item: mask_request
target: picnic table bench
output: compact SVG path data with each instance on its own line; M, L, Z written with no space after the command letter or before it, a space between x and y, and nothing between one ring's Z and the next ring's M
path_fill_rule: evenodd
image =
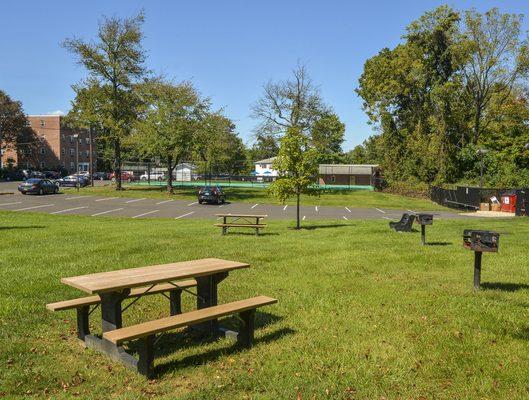
M227 277L230 271L250 267L247 263L212 258L105 272L66 278L62 278L61 282L96 296L92 296L48 304L46 308L55 311L77 308L78 336L86 346L104 353L143 375L152 376L156 334L186 326L194 326L207 334L216 335L223 331L218 324L218 318L233 314L240 314L240 329L239 333L228 331L231 336L236 336L239 343L244 346L252 346L255 309L278 301L265 295L234 302L218 305L217 285ZM145 295L170 292L170 316L126 327L122 326L122 313ZM196 286L197 311L182 313L180 299L181 292ZM88 316L99 305L101 309L102 323L102 337L91 334L88 329ZM121 344L139 338L138 359L127 353ZM122 302L130 298L134 298L126 307L122 308ZM95 306L90 312L89 306Z
M228 228L234 227L241 228L251 228L255 229L257 235L259 235L259 229L267 227L267 225L260 222L260 220L267 217L267 215L238 214L233 214L230 213L226 214L216 214L217 217L223 218L223 222L214 225L222 228L222 233L224 236L227 232Z

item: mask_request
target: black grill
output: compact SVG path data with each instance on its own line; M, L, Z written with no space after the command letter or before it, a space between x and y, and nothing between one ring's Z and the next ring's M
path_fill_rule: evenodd
M463 243L464 247L472 250L478 252L497 252L499 244L499 233L491 231L477 230L464 230L463 237Z

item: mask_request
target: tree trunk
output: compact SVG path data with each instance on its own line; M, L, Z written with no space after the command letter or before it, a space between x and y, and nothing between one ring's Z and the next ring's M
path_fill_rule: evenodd
M122 190L122 184L121 163L121 151L120 140L116 139L114 143L115 161L114 169L114 173L116 181L116 190Z
M167 159L167 168L168 172L167 183L167 191L172 194L174 193L173 186L173 180L172 171L173 173L172 161L173 161L171 156L168 156Z
M296 214L297 220L296 225L296 229L300 229L300 193L298 189L297 196Z

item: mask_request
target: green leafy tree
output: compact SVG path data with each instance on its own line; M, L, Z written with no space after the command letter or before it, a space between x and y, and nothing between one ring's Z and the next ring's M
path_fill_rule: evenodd
M340 163L343 159L342 145L344 141L345 128L345 124L341 122L338 116L333 113L326 113L315 121L311 129L310 136L311 134L310 142L318 154L318 162L323 164L330 163Z
M315 185L318 171L317 154L315 149L310 146L308 138L296 127L290 127L280 141L280 147L278 155L273 164L273 168L278 171L278 177L269 187L270 193L279 200L283 202L292 197L296 197L296 229L300 229L300 199L302 194L306 194L310 195L315 194L314 183Z
M21 102L13 100L8 94L0 90L0 166L2 166L2 159L3 151L9 148L17 148L17 144L21 141L19 139L25 128L27 119L25 114L23 111Z
M167 170L167 191L173 194L173 172L177 164L182 161L191 154L194 135L198 128L206 107L195 88L188 82L175 85L164 81L157 80L145 83L137 89L145 107L135 126L134 132L129 141L133 143L141 155L153 157L159 157L164 160Z
M143 35L141 26L144 21L143 12L135 17L122 19L116 17L104 18L99 27L96 42L89 42L76 38L64 40L63 46L77 57L79 64L84 66L89 73L89 79L83 84L73 87L77 95L84 88L88 89L83 95L88 96L93 95L97 97L101 106L98 110L100 122L103 128L103 133L113 148L114 154L114 170L116 178L116 189L121 191L121 149L123 139L129 135L137 115L138 107L138 99L134 92L134 87L148 72L144 66L145 58L145 52L142 46Z
M477 144L483 131L490 122L489 116L492 111L492 100L495 96L495 107L508 100L511 91L521 82L529 77L529 39L528 35L522 36L521 28L522 16L511 14L501 14L496 7L483 14L471 9L465 13L465 29L461 39L459 55L465 65L463 69L464 82L473 108L473 143Z

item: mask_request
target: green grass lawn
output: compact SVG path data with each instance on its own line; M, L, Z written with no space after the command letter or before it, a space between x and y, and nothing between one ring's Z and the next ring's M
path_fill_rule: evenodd
M399 234L389 230L386 221L323 221L300 231L289 230L290 222L271 221L264 235L232 234L223 237L207 220L140 220L0 212L0 398L34 396L50 398L135 399L146 397L196 399L526 399L529 395L529 318L528 219L502 220L435 221L426 234L431 246L419 246L419 233ZM256 346L239 352L228 339L200 342L180 333L162 337L156 361L157 378L150 382L97 352L81 348L76 341L74 312L50 313L44 304L83 294L58 282L60 277L215 256L250 263L252 268L234 272L220 285L219 300L226 302L262 294L278 298L280 302L257 313ZM483 291L472 291L472 253L460 246L463 228L489 228L501 232L499 254L484 254ZM125 325L168 315L168 301L161 296L151 296L141 300L125 314ZM98 333L100 313L93 313L92 328ZM193 309L193 297L185 294L185 310Z
M368 208L378 207L383 208L426 210L434 211L448 209L428 200L406 197L387 193L362 190L355 190L351 191L330 191L324 192L319 196L303 196L302 205L335 206L340 206ZM150 187L140 186L125 186L126 190L122 191L116 191L114 186L108 186L82 187L81 192L85 194L126 197L141 197L167 199L172 198L177 199L196 200L198 188L175 188L175 194L166 193L165 187L154 186ZM251 188L243 188L225 187L228 201L237 202L279 204L277 200L267 193L267 189ZM294 198L287 204L295 204ZM64 189L70 191L76 189Z

